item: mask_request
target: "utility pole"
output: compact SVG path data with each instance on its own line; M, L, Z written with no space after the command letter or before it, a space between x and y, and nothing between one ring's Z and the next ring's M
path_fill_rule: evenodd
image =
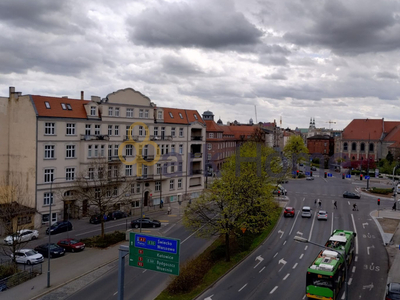
M367 184L367 190L369 190L369 155L370 139L370 133L369 136L368 144L367 153L367 177L368 175Z

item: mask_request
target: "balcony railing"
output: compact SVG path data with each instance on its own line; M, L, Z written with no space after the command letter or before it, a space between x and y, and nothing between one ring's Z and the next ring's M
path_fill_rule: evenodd
M146 161L150 161L154 160L154 155L141 155L143 156L138 156L139 160L140 158Z
M139 136L135 135L133 135L131 136L132 140L137 141L139 140ZM128 141L130 137L128 136L130 135L125 135L124 137L124 141Z
M153 180L154 178L154 174L142 174L141 176L137 176L136 179L137 180Z
M194 141L202 141L203 140L203 136L191 136L191 140Z
M195 175L204 173L203 172L203 170L192 170L192 174Z
M202 158L202 153L200 152L196 152L198 153L191 153L191 158Z
M92 140L109 140L109 136L107 135L89 135L81 134L80 137L81 135L81 140L91 141Z
M120 156L109 156L108 159L109 162L121 162L120 158L118 157ZM126 160L126 156L122 156L125 160Z

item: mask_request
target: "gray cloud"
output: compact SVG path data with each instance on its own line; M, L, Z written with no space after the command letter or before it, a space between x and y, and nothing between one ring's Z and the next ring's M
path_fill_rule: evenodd
M379 78L390 79L398 79L399 77L398 75L393 73L384 71L385 72L379 72L375 75Z

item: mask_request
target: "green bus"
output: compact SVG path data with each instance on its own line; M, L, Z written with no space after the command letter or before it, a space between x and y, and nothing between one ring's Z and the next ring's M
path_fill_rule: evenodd
M306 295L308 298L328 300L334 300L338 299L338 295L341 288L344 283L346 271L347 272L343 258L345 257L348 269L354 257L354 246L356 234L355 232L343 230L334 230L329 239L325 245L327 248L320 251L318 255L307 269L306 282Z

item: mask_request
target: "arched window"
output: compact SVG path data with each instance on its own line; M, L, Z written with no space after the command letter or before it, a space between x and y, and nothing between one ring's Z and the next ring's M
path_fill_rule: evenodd
M365 151L365 145L366 144L362 143L360 145L360 151L363 151L361 152Z
M343 151L348 151L348 144L346 141L343 145Z
M374 145L375 144L371 143L369 145L369 151L373 152L374 150Z
M356 151L356 144L354 141L352 144L352 151Z
M353 155L352 160L355 160L355 156L354 157Z

